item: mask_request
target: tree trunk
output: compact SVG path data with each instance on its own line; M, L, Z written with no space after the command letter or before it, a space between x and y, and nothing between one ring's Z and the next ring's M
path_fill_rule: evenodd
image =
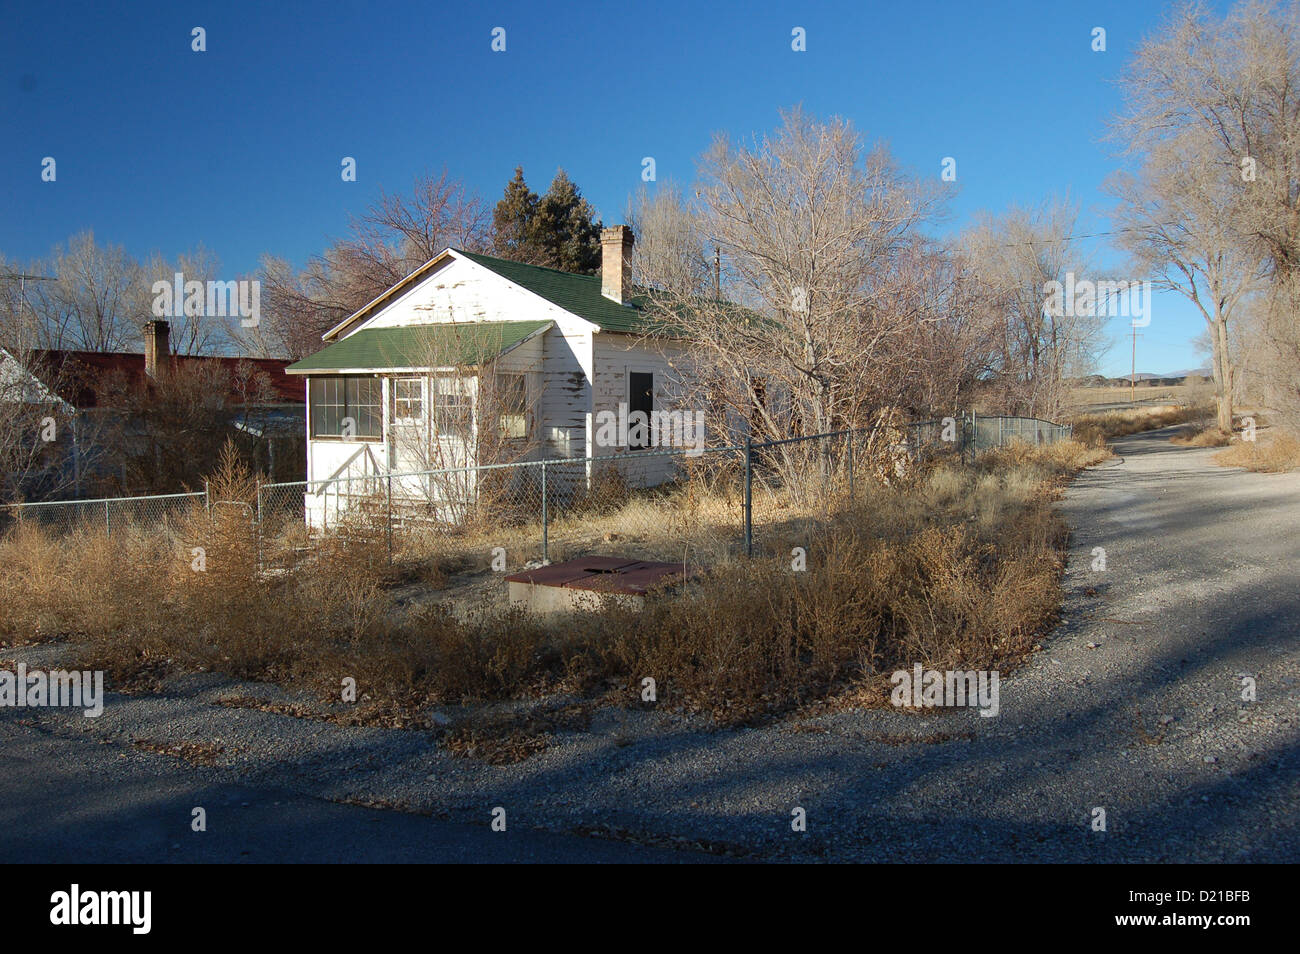
M1217 426L1222 431L1229 434L1232 430L1233 417L1231 367L1228 351L1227 323L1216 300L1215 307L1215 317L1212 329L1213 343L1213 366L1216 388L1217 410Z

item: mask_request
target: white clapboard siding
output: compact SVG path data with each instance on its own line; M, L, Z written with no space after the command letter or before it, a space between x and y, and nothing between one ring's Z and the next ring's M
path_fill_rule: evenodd
M592 360L592 334L585 330L578 332L564 329L558 325L545 333L542 378L541 421L547 457L585 457L587 450L587 432L591 407L590 379Z
M593 414L604 411L618 415L620 406L628 403L628 380L630 371L649 372L654 375L653 405L656 410L694 410L683 405L680 373L669 362L679 363L680 347L676 342L653 342L631 335L604 333L595 336L594 353ZM639 459L633 458L619 465L625 477L633 486L652 486L672 478L677 472L676 455L656 455ZM594 456L601 458L618 457L628 454L627 448L594 446ZM657 447L653 450L667 450L672 448Z

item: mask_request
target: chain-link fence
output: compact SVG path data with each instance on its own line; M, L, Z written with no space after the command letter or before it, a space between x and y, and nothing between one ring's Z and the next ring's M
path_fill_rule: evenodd
M938 454L956 454L967 459L977 453L1018 441L1031 445L1049 444L1072 438L1072 426L1031 418L1003 416L984 416L971 414L913 423L905 425L915 456L928 457Z
M81 528L94 527L109 533L129 527L157 527L179 519L191 506L205 503L205 492L198 492L132 497L54 501L0 506L0 528L19 519L29 521L56 534L68 533Z
M782 546L789 539L807 539L815 526L837 509L851 505L862 484L900 480L921 462L944 454L967 460L979 451L1019 440L1039 445L1069 438L1070 427L1031 419L964 415L916 423L889 425L691 452L679 449L624 452L592 458L555 459L397 474L370 473L318 481L260 484L248 500L223 500L219 491L144 497L15 505L7 508L8 518L31 520L59 532L90 526L109 532L128 526L163 524L198 506L221 514L234 507L246 512L263 569L284 569L313 554L323 540L360 536L383 548L393 562L424 561L448 573L561 560L602 550L637 559L707 562Z
M646 559L714 558L737 546L742 501L737 487L744 449L725 446L690 455L680 450L621 453L607 457L544 460L398 474L368 474L327 480L263 485L258 488L256 507L266 558L290 560L314 537L333 532L382 536L393 560L428 559L452 569L488 566L502 554L511 567L534 561L556 561L604 547L617 547L620 554Z

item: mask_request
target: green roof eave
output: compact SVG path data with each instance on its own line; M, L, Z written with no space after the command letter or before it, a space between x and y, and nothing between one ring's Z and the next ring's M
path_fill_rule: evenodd
M372 372L479 366L492 360L553 325L551 320L536 321L452 323L362 329L289 366L285 372L290 374Z

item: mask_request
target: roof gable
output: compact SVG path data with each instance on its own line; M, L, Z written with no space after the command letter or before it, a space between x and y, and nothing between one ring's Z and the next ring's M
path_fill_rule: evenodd
M325 341L337 341L361 328L399 302L441 270L448 260L462 259L478 266L571 315L596 326L599 331L634 334L655 334L680 337L674 330L650 318L645 308L646 299L640 296L622 304L605 297L601 292L600 275L582 275L461 250L450 247L417 269L323 335Z

